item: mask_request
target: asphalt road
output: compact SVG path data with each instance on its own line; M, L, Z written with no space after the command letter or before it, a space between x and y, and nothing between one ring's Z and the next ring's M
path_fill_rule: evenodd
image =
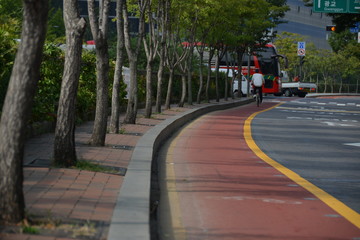
M290 169L320 188L324 190L347 205L354 210L360 213L360 98L347 98L339 99L298 99L286 102L271 110L260 114L256 116L252 123L253 137L260 148L273 159Z
M207 114L185 126L163 145L158 155L160 192L158 216L159 226L159 238L164 240L275 239L360 239L359 214L349 208L349 206L357 211L359 199L359 146L359 100L280 98L265 97L264 103L259 107L253 104Z

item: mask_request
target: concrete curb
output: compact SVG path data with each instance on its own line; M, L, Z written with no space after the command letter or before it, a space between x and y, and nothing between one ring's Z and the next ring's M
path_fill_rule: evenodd
M312 94L307 94L306 97L307 98L326 97L327 96L360 96L360 94L354 93L310 93Z
M120 190L109 229L108 240L115 240L119 239L126 240L150 240L150 198L151 176L151 169L152 161L161 144L172 134L183 125L200 116L213 111L222 110L247 104L254 101L251 99L247 99L223 103L215 103L197 108L191 109L164 121L158 124L145 133L138 142L133 152L128 169Z

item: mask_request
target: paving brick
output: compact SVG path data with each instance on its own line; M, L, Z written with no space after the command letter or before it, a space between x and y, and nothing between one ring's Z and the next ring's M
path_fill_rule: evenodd
M66 220L92 220L103 221L105 225L109 225L120 189L124 179L124 176L114 174L86 171L86 170L28 166L28 164L37 160L48 160L50 164L53 155L54 133L45 134L29 139L25 145L24 160L24 186L25 202L29 213L39 216L58 218ZM187 110L189 108L176 108L164 111L164 114L155 114L153 118L149 119L143 118L140 111L137 120L137 124L122 124L121 127L127 134L106 134L106 147L96 147L88 145L89 140L92 134L93 122L88 122L76 127L76 150L78 159L82 160L91 161L103 165L115 167L127 168L133 152L133 148L129 149L116 149L111 147L114 145L122 145L134 147L144 134L155 125L170 117ZM74 238L56 238L52 236L29 235L23 234L0 234L2 240L61 240L76 239ZM120 121L124 119L122 114ZM131 135L136 133L140 135Z

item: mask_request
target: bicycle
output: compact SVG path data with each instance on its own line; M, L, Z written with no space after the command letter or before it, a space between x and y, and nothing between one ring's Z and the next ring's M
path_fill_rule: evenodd
M255 94L256 92L255 96L255 100L257 105L257 107L259 107L261 102L260 99L259 89L257 88L255 88Z

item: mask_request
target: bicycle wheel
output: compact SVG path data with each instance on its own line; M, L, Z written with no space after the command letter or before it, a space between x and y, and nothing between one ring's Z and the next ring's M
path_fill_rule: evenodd
M260 105L260 96L258 90L256 92L256 102L258 108Z

